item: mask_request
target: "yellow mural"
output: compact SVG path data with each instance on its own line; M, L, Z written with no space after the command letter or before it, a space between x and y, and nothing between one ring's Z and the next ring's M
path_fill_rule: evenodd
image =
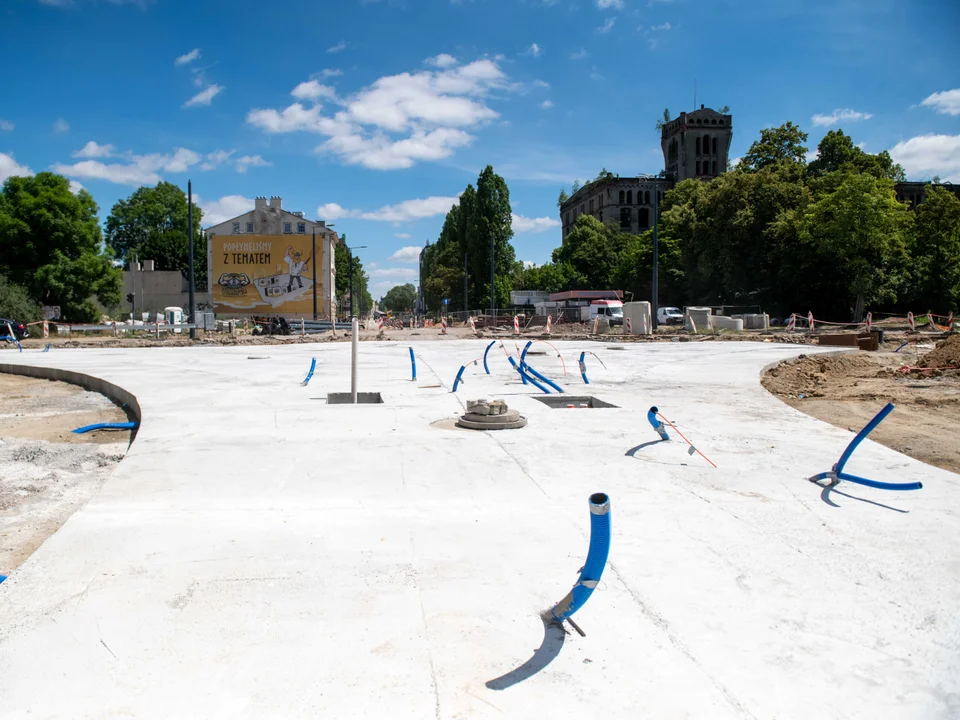
M212 259L210 277L215 312L224 313L304 314L313 312L313 277L312 236L292 235L216 235L211 238ZM317 298L322 298L322 279L317 269Z

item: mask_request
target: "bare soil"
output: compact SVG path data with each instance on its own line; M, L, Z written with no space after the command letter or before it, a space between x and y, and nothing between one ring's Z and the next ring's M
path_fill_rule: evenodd
M928 346L903 348L899 353L892 352L896 345L887 342L879 352L859 352L829 356L804 356L783 362L765 373L762 380L763 386L791 406L823 421L856 433L888 402L893 402L897 409L869 436L874 440L916 459L947 470L960 473L960 370L909 371L904 367L938 367L960 350L960 335L940 341L938 349Z
M97 431L80 436L70 431L80 426L102 422L125 422L127 418L123 410L103 396L66 383L0 374L0 574L8 575L97 492L128 447L130 432Z

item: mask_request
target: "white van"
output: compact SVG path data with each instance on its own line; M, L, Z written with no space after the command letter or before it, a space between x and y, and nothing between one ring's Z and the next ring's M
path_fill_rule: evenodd
M590 322L592 323L598 317L604 317L608 319L611 325L623 325L623 303L618 300L593 300L590 306Z
M678 325L683 323L683 314L678 307L658 307L657 318L658 324L663 325Z

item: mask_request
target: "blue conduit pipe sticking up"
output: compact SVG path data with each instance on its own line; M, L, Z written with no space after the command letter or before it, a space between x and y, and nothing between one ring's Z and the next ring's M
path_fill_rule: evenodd
M20 352L22 352L22 347L18 339L10 336L0 336L0 340L4 340L9 342L14 343L18 346Z
M305 379L301 384L303 386L307 386L312 378L313 377L316 365L316 358L313 358L311 364L309 371Z
M569 618L589 599L600 580L608 558L611 538L610 498L604 493L595 493L590 496L589 503L591 526L591 536L586 560L577 582L566 596L551 609L551 618L557 623Z
M4 582L7 578L8 577L4 575L0 575L0 583Z
M50 349L51 345L49 342L41 352L48 352Z
M525 362L525 357L529 349L533 343L533 341L529 340L522 351L520 356L521 362Z
M409 347L409 351L411 363L412 373L412 381L416 381L417 379L416 363L415 358L413 347Z
M586 352L581 352L579 360L579 365L582 378L585 384L590 384L586 374L585 356Z
M663 423L657 418L658 408L655 405L648 410L647 417L648 421L656 432L659 434L662 440L669 440L670 438L666 431Z
M848 445L831 471L820 473L809 479L814 482L825 479L830 479L834 485L837 481L843 480L879 489L892 490L917 490L922 489L922 482L898 483L891 483L872 480L843 472L845 466L858 446L896 407L889 402L855 437Z
M462 376L465 370L465 366L461 366L461 367L455 379L453 386L452 392L456 393L458 386L462 380Z
M131 430L136 428L139 423L133 422L127 422L123 423L101 423L85 426L72 430L72 433L77 434L81 434L96 430L106 429L127 430Z
M553 388L559 393L563 393L564 391L561 387L551 380L543 375L533 368L524 362L521 362L521 369L526 372L534 376L543 382L544 382Z
M508 359L512 367L517 370L520 375L522 381L524 385L528 384L529 379L523 371L522 368L518 367L513 357L508 355Z
M492 347L496 344L496 339L488 345L484 353L483 360L484 368L487 375L491 374L488 364L487 359L487 355Z

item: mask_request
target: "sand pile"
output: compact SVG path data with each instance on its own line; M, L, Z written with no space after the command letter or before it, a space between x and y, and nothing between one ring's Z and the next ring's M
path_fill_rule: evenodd
M770 392L782 395L797 395L801 394L805 397L824 397L824 386L837 379L853 377L870 378L884 372L882 365L865 355L852 353L833 356L799 356L797 360L786 362L769 370L764 377L763 385Z
M960 335L954 335L944 340L940 341L935 349L924 355L920 363L921 367L960 367Z

